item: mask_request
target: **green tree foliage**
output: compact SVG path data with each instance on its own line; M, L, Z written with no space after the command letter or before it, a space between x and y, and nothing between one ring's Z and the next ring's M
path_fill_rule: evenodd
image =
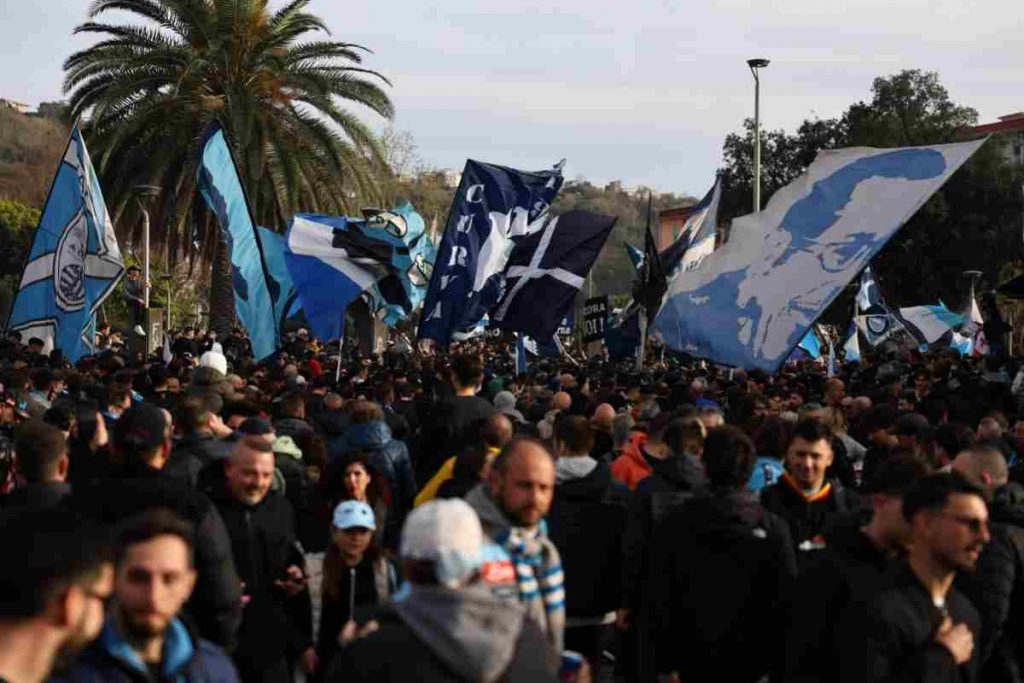
M1021 257L1021 202L1019 192L1021 170L1008 164L995 144L984 145L900 231L874 260L874 269L888 300L895 305L934 304L940 298L955 308L964 304L967 290L962 271L974 268L983 271L989 284L997 282L1002 264ZM873 81L871 101L854 103L839 118L806 120L791 134L781 130L762 132L762 191L764 200L802 173L821 149L855 146L890 147L954 142L971 138L970 127L978 123L975 110L952 102L936 73L909 70ZM724 147L723 221L751 211L752 165L752 122L746 121L743 133L728 135ZM849 317L852 293L847 292L822 316L824 321L841 323Z
M32 241L32 237L40 216L40 211L17 201L9 200L0 200L0 320L6 322L7 315L21 276L21 272Z
M71 117L83 117L84 131L103 180L108 204L114 216L127 216L127 225L138 226L133 187L151 183L164 188L153 214L153 239L174 253L191 252L194 222L211 223L198 204L195 179L202 134L213 121L220 121L226 128L258 224L280 230L298 210L342 214L379 198L378 178L385 163L377 137L343 102L358 105L384 117L393 116L393 106L381 86L387 82L383 76L362 66L363 46L318 38L329 30L320 18L305 11L310 0L293 0L273 12L263 0L96 0L76 33L99 35L99 42L70 56L64 64ZM216 230L205 230L204 257L215 261L214 316L222 329L231 314L230 282ZM126 13L136 22L121 23L119 16Z

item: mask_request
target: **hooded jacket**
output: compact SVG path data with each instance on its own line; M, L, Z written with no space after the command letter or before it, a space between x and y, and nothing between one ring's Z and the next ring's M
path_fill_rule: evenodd
M712 495L699 495L673 510L656 530L652 543L652 573L657 585L651 593L658 601L652 607L652 623L659 671L678 671L683 681L712 670L719 681L757 681L769 672L782 638L775 638L783 595L796 572L795 561L785 522L763 509L747 490L715 490Z
M859 512L860 504L855 494L837 482L828 480L820 491L812 497L805 496L791 476L787 473L775 484L762 490L760 498L761 504L768 510L782 517L789 525L792 538L801 566L809 553L825 549L827 533L838 523Z
M630 489L635 490L639 482L651 474L652 469L649 463L642 453L642 448L648 439L647 435L639 431L633 434L611 466L611 473L618 480L627 485Z
M379 630L349 646L327 675L328 682L395 681L488 683L503 682L543 683L557 681L557 660L548 650L543 633L520 606L497 600L482 586L474 586L458 591L442 587L415 586L400 595L378 615Z
M238 683L238 676L232 663L223 650L209 642L200 639L179 619L172 620L166 632L160 675L155 675L113 628L113 621L109 619L99 637L83 654L67 674L51 679L57 683L160 683Z
M566 611L569 620L599 618L621 606L619 589L623 557L621 539L626 520L627 506L631 493L625 485L612 478L609 466L587 457L567 458L558 459L559 466L566 460L594 463L594 467L583 475L566 477L560 467L559 480L555 487L552 505L547 518L549 536L559 550L565 575Z
M975 635L980 653L982 680L999 682L1024 682L1024 487L1013 481L995 490L990 507L991 539L980 555L974 572L958 574L956 585L971 601L978 610L982 619L982 632Z

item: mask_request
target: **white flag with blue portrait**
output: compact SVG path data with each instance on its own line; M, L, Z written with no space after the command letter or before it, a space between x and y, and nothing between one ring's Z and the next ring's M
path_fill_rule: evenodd
M828 305L899 229L985 140L954 144L892 149L855 148L821 151L806 173L774 195L764 211L735 219L730 233L733 237L722 247L705 257L699 269L679 271L670 282L654 330L669 347L729 365L775 372Z
M46 349L59 348L72 363L90 352L92 340L87 337L95 312L117 285L124 273L124 265L98 180L77 124L73 129L42 213L8 320L8 330L19 332L23 341L33 337L43 340Z

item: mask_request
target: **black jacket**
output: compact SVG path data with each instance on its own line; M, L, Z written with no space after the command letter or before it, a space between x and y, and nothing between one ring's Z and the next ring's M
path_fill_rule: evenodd
M285 577L287 568L292 565L304 568L304 559L297 544L294 512L285 497L271 490L257 506L249 506L236 501L225 486L213 491L212 497L223 518L229 534L238 575L245 586L245 594L251 598L245 608L236 659L248 666L271 666L283 659L291 660L311 645L311 604L308 589L290 597L273 583Z
M241 589L232 554L232 547L225 524L217 510L205 495L153 468L139 466L119 470L109 481L74 490L71 503L85 515L111 525L146 510L160 507L170 509L193 525L196 540L194 552L198 581L186 609L203 637L229 650L233 648L241 619Z
M762 490L760 502L766 509L782 517L789 525L794 548L797 552L798 564L802 567L809 554L824 548L824 538L834 525L856 515L860 509L859 501L855 493L836 482L825 483L831 487L827 494L817 496L809 502L797 488L788 475L784 475L777 483Z
M599 617L622 606L619 590L622 562L621 534L625 526L627 503L631 496L629 488L612 478L609 466L599 462L597 467L585 477L565 481L555 486L553 500L547 519L549 537L559 550L563 569L567 616L581 618Z
M314 432L314 430L310 423L302 419L288 417L276 420L273 424L274 431L277 436L288 436L293 437L298 434Z
M383 557L375 563L365 556L363 561L350 570L342 570L336 592L323 591L316 648L321 667L325 670L340 650L338 639L346 623L351 619L361 626L372 619L380 604L386 601L397 589L397 570ZM386 594L380 595L381 581L386 585Z
M860 607L892 582L893 561L887 553L875 545L857 525L850 523L827 535L825 549L809 558L798 582L793 588L789 621L787 625L785 659L786 681L792 683L830 680L834 677L841 650L839 625L851 607Z
M665 460L648 457L644 452L646 462L650 464L652 471L651 475L639 482L636 488L637 496L649 496L655 493L674 491L697 491L703 489L707 486L707 481L703 467L696 457L687 454L675 455Z
M982 620L982 631L976 646L980 648L982 680L1000 683L1024 681L1024 486L1011 482L995 491L990 508L991 541L982 552L974 572L957 576L956 585L969 598L980 613Z
M713 671L718 681L757 681L770 672L781 643L778 626L781 600L795 574L795 559L784 521L762 508L749 491L714 492L697 496L671 511L652 539L651 574L657 582L652 593L659 597L651 615L659 671L678 671L682 681L702 676Z
M43 483L27 484L16 489L6 496L3 503L3 509L6 514L19 514L23 512L48 509L59 505L66 500L71 493L71 486L64 482L45 482Z
M200 473L205 466L212 462L221 462L230 456L231 444L206 433L202 434L198 433L184 436L175 443L167 463L164 469L165 473L195 488L198 484Z
M841 666L837 666L842 683L908 682L935 683L969 683L978 680L979 637L981 625L980 615L967 598L953 587L946 596L945 605L952 622L966 624L976 639L972 660L958 667L951 653L933 637L943 618L925 587L907 565L903 564L895 572L892 586L880 592L865 604L854 609L843 625Z

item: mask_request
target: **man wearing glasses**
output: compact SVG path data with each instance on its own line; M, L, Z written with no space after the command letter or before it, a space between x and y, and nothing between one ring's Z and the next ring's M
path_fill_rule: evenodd
M113 569L100 535L62 508L31 511L5 517L0 523L0 538L4 539L5 556L11 561L0 562L0 683L38 683L46 679L54 667L68 662L99 633L103 623L105 602L109 599L113 586Z
M840 660L840 681L866 682L898 679L904 681L978 681L978 657L981 620L977 611L967 598L952 586L958 572L973 571L983 548L990 539L987 507L981 490L959 475L953 473L933 475L920 480L903 495L903 514L912 530L907 561L897 572L890 587L880 592L847 624L844 655Z

